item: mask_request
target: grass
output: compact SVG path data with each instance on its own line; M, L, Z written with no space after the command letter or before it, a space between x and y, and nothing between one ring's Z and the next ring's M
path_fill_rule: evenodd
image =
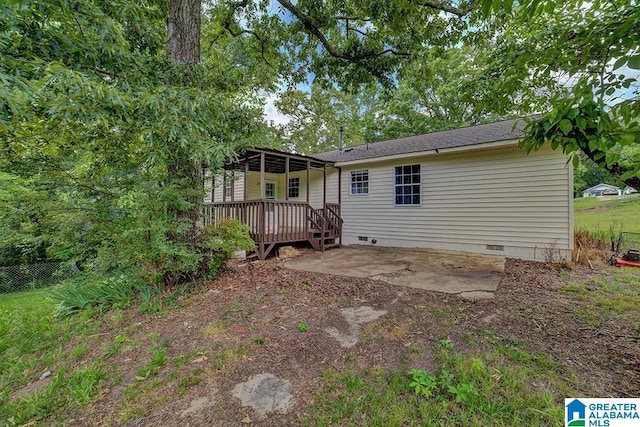
M637 194L620 198L604 200L596 198L578 198L574 200L574 218L576 230L586 230L592 233L604 232L608 233L611 225L614 225L618 229L622 226L623 231L640 233L640 223L637 219L640 212L640 195ZM591 209L604 206L606 209L595 211Z
M587 324L594 327L598 327L607 321L618 316L637 311L640 306L640 284L637 271L621 268L612 275L603 274L587 282L570 283L560 288L564 292L580 302L574 310L575 317L582 320Z
M82 357L87 350L86 344L80 343L65 352L65 346L73 337L89 335L96 331L97 323L90 309L70 318L54 319L53 314L57 304L49 299L45 290L38 290L29 292L0 295L0 424L23 424L34 421L64 419L71 413L86 405L99 395L106 372L106 366L99 361L93 362L78 368L71 367L70 362ZM12 393L35 381L47 370L52 371L52 375L41 383L43 387L22 399L10 400Z
M107 424L132 422L185 395L236 364L249 362L271 338L259 335L251 341L227 345L222 341L229 326L251 318L256 309L250 302L236 301L228 305L219 319L202 326L198 335L209 338L205 347L194 349L176 349L175 344L135 323L127 326L123 311L117 308L104 312L98 308L83 310L70 317L54 318L55 304L42 289L30 292L0 295L0 426L25 424L46 425L64 424L84 407L97 399L103 391L122 383L122 393ZM372 322L363 328L361 344L378 339L406 342L404 353L399 359L402 369L389 372L375 366L363 365L356 350L344 354L345 368L322 371L322 388L304 391L314 395L312 405L302 412L309 415L299 424L317 426L342 425L392 426L417 425L489 425L496 426L529 425L562 425L564 396L578 395L575 390L584 386L548 354L534 352L521 342L492 330L467 328L459 337L437 336L431 342L410 343L410 337L417 324L405 319L401 322ZM586 325L597 327L638 312L640 305L640 283L637 270L617 269L607 271L586 281L570 283L558 289L573 302L574 316ZM464 311L443 306L431 310L433 318L447 327L461 323ZM53 372L43 388L20 399L10 399L16 391L35 381L47 369ZM137 348L142 356L130 365L137 377L128 379L115 363ZM94 336L102 323L117 325L118 334L108 339ZM418 393L410 385L417 375L415 369L430 393ZM413 364L432 352L436 359L428 358L429 371ZM523 315L534 316L545 308L534 305ZM640 333L640 324L635 317L630 329ZM174 350L183 350L183 354L175 355Z
M557 365L544 355L531 354L517 344L497 340L492 349L472 355L463 355L455 351L448 345L437 348L438 369L432 373L418 372L418 376L425 374L435 382L427 396L417 393L410 385L416 377L416 372L385 372L375 367L359 371L354 369L342 371L331 369L323 372L324 387L317 397L305 424L313 426L350 425L384 426L427 425L433 426L464 425L481 425L504 426L524 425L549 426L562 424L564 412L563 397L572 393Z

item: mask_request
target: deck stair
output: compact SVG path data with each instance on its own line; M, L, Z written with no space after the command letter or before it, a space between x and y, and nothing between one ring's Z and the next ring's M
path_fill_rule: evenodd
M264 200L212 203L205 203L203 210L204 225L218 224L226 218L233 218L241 221L249 226L250 235L256 244L256 253L260 259L265 259L274 247L279 244L308 241L316 251L322 251L340 246L343 221L341 217L339 204L326 203L322 209L314 209L309 203L299 202Z

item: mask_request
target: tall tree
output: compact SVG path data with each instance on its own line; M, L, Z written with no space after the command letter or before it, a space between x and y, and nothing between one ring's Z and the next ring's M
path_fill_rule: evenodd
M555 148L559 147L568 153L580 152L608 172L634 187L640 186L640 158L631 163L622 161L624 148L640 144L640 102L638 87L638 76L640 68L640 35L637 30L640 25L640 4L633 0L622 0L585 2L580 0L563 1L549 0L529 0L521 3L515 11L517 24L509 27L494 56L495 71L509 69L510 78L496 83L502 93L513 93L519 90L519 82L532 83L542 93L547 90L549 78L564 82L564 88L550 92L547 113L530 123L523 145L529 150L535 150L548 143ZM576 164L580 157L574 156Z
M272 87L277 78L295 85L312 72L318 83L356 89L361 83L379 82L391 88L404 64L437 46L450 47L458 43L473 21L473 1L416 2L405 0L386 3L373 0L337 2L297 1L258 2L224 0L202 4L197 0L92 0L60 1L30 0L8 2L0 15L0 97L1 168L45 187L68 213L76 205L82 211L65 221L71 231L70 247L82 248L72 256L82 256L105 269L137 264L147 279L169 284L197 277L201 273L204 257L198 247L197 204L201 197L200 164L214 168L244 145L257 143L263 133L257 99L261 87ZM254 60L266 64L262 69Z

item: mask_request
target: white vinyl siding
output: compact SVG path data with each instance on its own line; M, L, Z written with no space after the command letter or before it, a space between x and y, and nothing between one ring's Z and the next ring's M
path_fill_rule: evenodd
M226 201L232 201L231 193L229 191L232 184L233 188L233 201L239 201L244 200L244 174L236 172L234 174L233 181L226 181L222 175L216 176L213 182L213 200L211 200L212 185L211 184L211 176L205 176L205 202L223 202L223 186L227 185Z
M315 174L312 172L310 195L310 203L314 208L319 209L323 207L323 179L322 172L317 170ZM338 170L334 168L329 168L327 171L327 181L326 186L327 192L326 199L327 203L338 203ZM344 172L342 174L343 195L349 194L349 174ZM343 201L346 197L342 197Z
M367 198L342 198L343 234L345 244L357 244L359 236L367 236L369 241L375 238L380 246L417 247L499 254L521 258L544 260L550 251L556 251L562 256L568 256L573 242L572 225L572 171L565 155L546 148L528 155L512 144L508 147L472 151L464 153L432 155L394 161L367 164L371 189ZM420 164L421 206L410 209L395 204L395 166ZM349 183L343 181L343 194L349 194ZM491 250L486 248L504 246L504 252ZM343 174L348 176L350 166L343 165ZM361 163L352 169L362 169Z
M261 196L260 179L260 172L250 172L248 176L248 197L244 199L244 173L240 172L236 172L234 184L234 201L251 200L260 200ZM310 202L314 208L321 208L323 199L323 175L322 171L316 170L311 170L311 181ZM337 203L338 199L338 174L336 169L332 168L327 170L327 203ZM276 183L276 194L275 200L285 201L287 187L285 174L277 174L265 173L265 181ZM290 179L299 178L299 197L289 197L290 201L306 202L307 198L307 175L306 170L290 173ZM222 176L216 176L214 192L214 202L222 202L222 197L223 193L222 188L223 183ZM207 177L205 181L205 201L211 201L211 178Z

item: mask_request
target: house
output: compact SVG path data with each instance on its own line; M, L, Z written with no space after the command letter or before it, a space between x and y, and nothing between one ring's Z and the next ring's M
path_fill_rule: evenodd
M586 420L586 405L579 400L575 399L566 406L567 423L570 423L575 420ZM578 422L573 424L578 425ZM585 425L583 423L579 425Z
M584 190L583 193L583 197L598 197L608 195L622 195L622 191L619 187L607 184L602 183Z
M628 186L626 186L622 192L623 195L627 195L634 194L638 192L635 188Z
M552 257L569 258L573 242L572 169L563 153L546 148L528 155L517 145L524 125L523 121L507 120L498 122L407 137L321 153L309 157L253 148L224 167L235 173L211 183L210 203L205 205L205 221L214 222L220 217L233 216L251 222L262 221L252 233L291 234L292 241L308 240L319 250L334 244L356 244L398 247L417 247L503 255L522 259L545 260ZM258 250L261 256L269 250L270 243ZM264 213L263 219L255 219L256 209ZM238 206L244 203L251 213Z

